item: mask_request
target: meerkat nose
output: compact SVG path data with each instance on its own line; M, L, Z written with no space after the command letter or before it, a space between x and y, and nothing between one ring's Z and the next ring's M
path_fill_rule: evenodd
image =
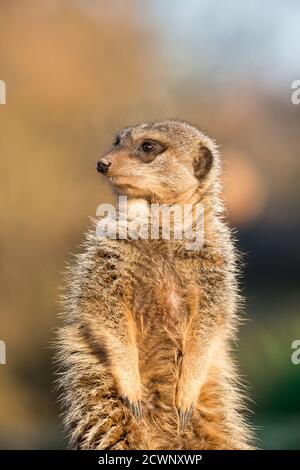
M103 174L107 173L108 170L111 165L111 162L106 162L99 160L96 167L97 171Z

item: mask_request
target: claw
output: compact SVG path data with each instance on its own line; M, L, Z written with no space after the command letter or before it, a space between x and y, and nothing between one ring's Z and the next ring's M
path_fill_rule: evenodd
M187 413L187 417L186 424L188 423L192 416L194 411L195 406L194 405L193 403Z
M128 399L128 397L124 397L124 400L126 404L138 422L141 421L142 414L141 407L141 401L133 402Z
M193 403L187 411L183 411L180 407L179 410L179 415L180 429L183 430L184 430L188 423L193 413L194 409L194 405Z

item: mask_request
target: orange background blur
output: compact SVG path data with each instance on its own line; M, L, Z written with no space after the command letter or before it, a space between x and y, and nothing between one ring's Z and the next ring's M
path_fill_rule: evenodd
M0 77L7 85L7 103L0 106L0 205L1 221L0 244L1 263L0 282L0 337L7 345L7 365L0 365L0 448L64 448L65 444L60 427L50 344L57 324L57 299L65 263L78 248L83 233L98 204L109 199L109 193L94 170L98 156L107 148L119 128L142 121L172 117L188 120L216 139L224 157L224 187L231 225L238 228L239 247L245 254L245 273L242 283L243 292L247 297L246 313L249 319L242 328L240 342L237 353L243 376L249 385L253 413L251 420L257 428L258 446L265 448L300 448L300 367L291 363L291 342L300 338L299 247L300 106L291 103L291 82L299 78L300 35L299 31L300 7L296 1L251 2L247 5L231 0L222 6L216 1L109 1L2 0L0 8Z

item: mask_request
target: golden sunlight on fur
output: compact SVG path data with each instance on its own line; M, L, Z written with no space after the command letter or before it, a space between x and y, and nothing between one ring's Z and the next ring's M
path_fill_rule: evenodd
M229 229L223 219L223 207L220 192L220 158L216 145L195 127L181 121L164 121L142 124L122 130L118 135L113 148L98 161L98 169L109 182L116 196L123 195L148 207L151 203L176 204L204 204L204 246L198 250L187 250L184 240L98 239L94 226L87 235L85 249L69 272L62 316L63 326L59 332L57 357L61 365L60 378L65 416L65 424L72 449L251 449L252 435L243 415L244 399L230 351L238 323L239 299L236 277L236 255Z

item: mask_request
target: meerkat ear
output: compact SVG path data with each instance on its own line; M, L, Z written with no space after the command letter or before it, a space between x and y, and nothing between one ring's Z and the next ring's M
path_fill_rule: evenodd
M199 179L201 179L205 177L211 169L213 161L213 155L209 148L208 148L201 143L199 149L198 155L195 157L194 162L194 166L195 176Z

